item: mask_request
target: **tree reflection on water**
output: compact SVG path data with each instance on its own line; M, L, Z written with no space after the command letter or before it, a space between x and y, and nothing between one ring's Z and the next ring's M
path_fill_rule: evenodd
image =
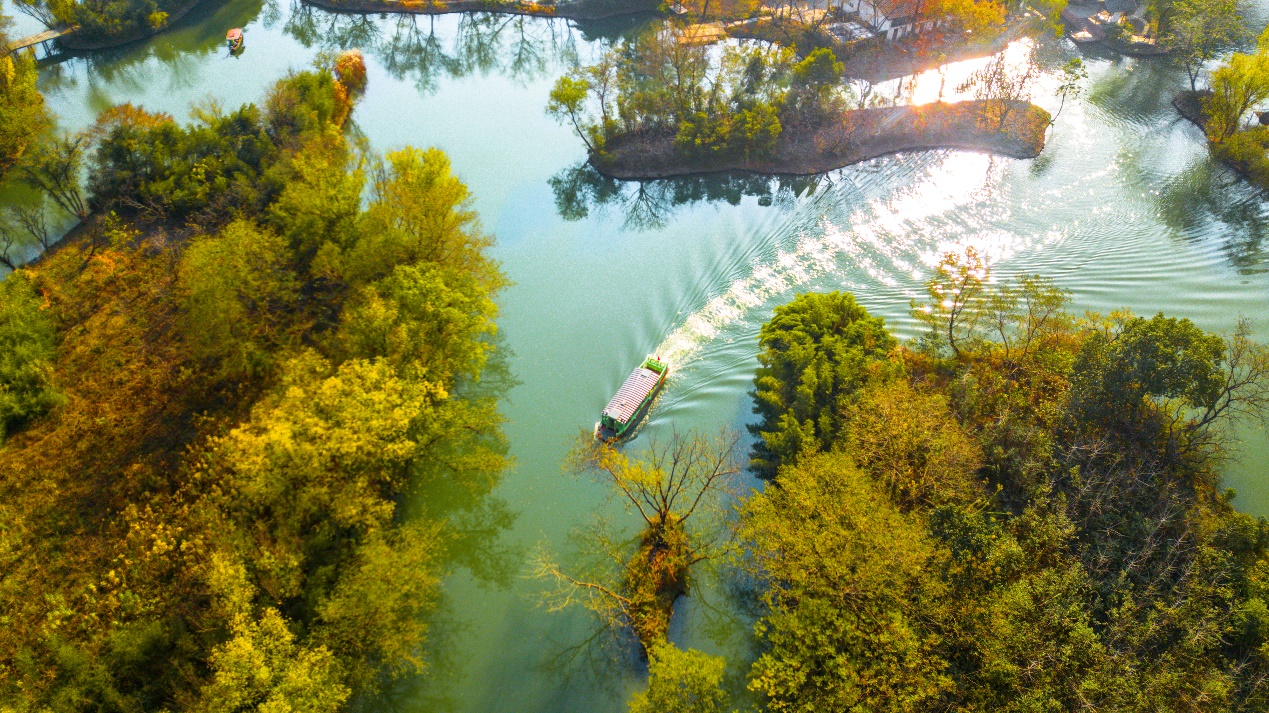
M435 91L441 79L497 73L519 82L533 81L548 76L556 63L576 63L579 28L566 20L483 13L459 14L455 31L438 30L438 16L403 13L383 16L330 13L294 0L284 30L306 47L339 50L356 47L380 60L387 71L396 79L412 79L419 91L427 94Z
M1196 160L1181 172L1168 178L1155 196L1160 217L1169 228L1189 240L1201 240L1214 237L1220 240L1220 249L1230 264L1240 273L1246 275L1269 272L1269 257L1266 253L1266 241L1269 237L1269 216L1263 192L1210 157L1205 156Z
M663 228L677 209L697 203L723 201L734 206L746 197L757 197L759 205L790 205L797 199L814 194L820 187L832 183L829 174L803 176L755 174L735 172L642 181L623 181L607 177L597 171L589 162L583 161L558 173L548 181L553 191L558 212L565 220L574 221L586 218L594 211L599 214L612 209L622 214L624 228L636 230L651 230Z

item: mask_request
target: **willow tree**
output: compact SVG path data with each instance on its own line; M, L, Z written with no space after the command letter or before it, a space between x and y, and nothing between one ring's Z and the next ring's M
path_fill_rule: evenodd
M1251 54L1237 53L1231 56L1228 62L1213 72L1211 82L1211 95L1204 100L1204 109L1207 115L1206 131L1209 141L1218 144L1230 138L1242 128L1244 118L1251 109L1269 98L1269 29L1259 37L1257 50Z
M1240 13L1238 0L1178 0L1171 7L1166 35L1162 38L1164 46L1180 61L1187 73L1192 91L1197 91L1197 82L1205 64L1213 59L1221 52L1238 44L1248 36L1244 20Z

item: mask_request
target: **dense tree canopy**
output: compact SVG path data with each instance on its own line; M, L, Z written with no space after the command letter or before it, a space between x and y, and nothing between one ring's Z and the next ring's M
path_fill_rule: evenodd
M743 529L765 612L756 630L765 648L750 672L749 684L769 710L1145 711L1262 710L1269 701L1269 627L1264 627L1269 563L1269 523L1236 512L1218 478L1232 417L1263 416L1269 404L1269 348L1248 341L1244 325L1228 337L1206 333L1185 319L1117 315L1078 319L1066 311L1067 296L1043 279L1025 276L993 286L981 259L946 260L930 284L930 301L913 305L930 332L916 344L863 354L824 339L825 324L881 325L843 294L803 295L778 312L762 332L763 358L755 404L765 423L808 424L797 448L784 449L773 481L746 505ZM783 363L836 365L777 378ZM807 316L838 314L837 322ZM852 396L811 399L816 393Z
M10 430L43 413L58 400L52 382L52 365L55 341L53 324L26 276L19 273L0 283L0 440Z
M872 317L848 293L802 294L789 304L777 308L771 321L763 326L760 339L759 369L754 381L754 410L762 419L750 429L758 438L750 465L761 477L773 478L781 464L794 460L803 450L825 450L842 435L842 413L863 385L887 373L886 355L897 343L886 330L882 319Z
M506 462L497 412L496 294L505 283L461 185L441 151L404 149L380 159L353 152L341 131L358 88L343 84L353 60L342 67L299 73L279 82L261 109L198 113L191 127L126 106L108 113L91 134L90 198L99 212L82 238L0 284L0 422L12 431L0 454L0 699L6 709L116 711L345 710L401 678L429 671L429 623L467 523L496 531L506 521L486 499ZM493 576L500 565L469 556L478 576ZM363 197L366 172L375 176L373 196Z
M683 41L680 30L670 26L642 33L611 48L593 65L582 67L560 78L551 92L548 112L573 127L596 156L602 157L605 145L618 138L652 134L673 134L678 150L689 156L743 155L747 157L768 156L786 126L820 124L844 109L842 78L843 66L829 49L819 49L799 61L792 50L753 44L725 47L715 61L707 47Z

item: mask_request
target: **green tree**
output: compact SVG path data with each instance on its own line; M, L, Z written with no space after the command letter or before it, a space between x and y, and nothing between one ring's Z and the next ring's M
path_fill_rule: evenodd
M53 383L53 369L55 341L54 326L26 274L22 272L13 272L0 285L0 439L29 420L43 413L60 401Z
M34 56L30 51L8 53L10 18L0 14L0 48L5 49L0 54L0 181L6 177L26 151L51 124L50 118L44 104L44 100L37 87L37 71Z
M804 451L826 450L842 432L843 412L857 392L870 382L887 379L895 370L885 357L898 343L884 328L884 320L872 316L848 294L838 292L823 294L801 294L790 304L776 308L774 316L760 332L760 367L754 379L754 411L762 420L749 428L757 438L750 467L764 479L775 477L781 465L792 462Z
M548 115L561 120L567 118L576 133L583 141L591 152L597 152L602 145L602 136L598 125L585 119L586 104L593 85L585 78L566 75L559 78L550 93L547 108Z
M1204 99L1203 105L1207 116L1206 134L1212 143L1219 144L1231 137L1243 127L1243 120L1248 111L1269 97L1269 32L1260 38L1257 51L1252 54L1235 53L1226 64L1213 71L1210 86L1212 94Z
M768 612L756 627L766 650L753 665L749 687L762 695L769 711L867 710L881 712L919 710L932 704L950 685L946 663L935 652L935 641L924 627L920 603L937 585L926 572L935 551L919 517L902 514L876 485L843 454L820 454L781 469L777 482L745 505L742 533L751 548L752 572L765 586L763 600Z
M1248 36L1244 20L1240 13L1238 0L1177 0L1171 7L1167 34L1163 39L1164 46L1181 62L1187 73L1192 91L1196 91L1198 79L1205 65L1226 49L1236 46Z
M829 49L821 48L813 52L790 69L790 89L787 100L787 120L811 123L820 123L828 120L846 108L839 91L845 67Z
M291 156L286 166L289 175L287 183L269 209L269 217L280 233L287 238L299 259L300 267L307 266L320 253L330 254L349 248L358 238L356 222L360 213L365 180L363 170L351 159L344 138L333 126L326 131L310 136L301 149ZM319 272L330 267L320 263L315 267Z
M265 374L272 367L272 354L294 338L294 330L288 329L298 307L298 283L287 262L288 252L283 238L244 220L229 224L218 236L205 236L194 239L182 255L179 280L186 294L184 328L196 357L218 361L229 375L247 376Z
M1116 321L1109 329L1096 331L1086 339L1075 367L1075 391L1071 404L1083 422L1130 433L1147 440L1163 437L1170 452L1188 452L1201 446L1219 445L1222 434L1217 428L1233 417L1262 417L1269 404L1269 349L1248 340L1249 327L1244 321L1229 339L1203 331L1187 319L1169 318L1159 314L1152 318L1126 317Z
M649 680L647 689L634 695L629 702L629 713L726 713L728 696L721 686L726 664L722 657L710 656L694 650L683 651L664 641L653 646L648 653Z
M496 263L484 253L493 241L482 231L476 215L471 209L471 196L466 186L453 175L447 155L436 149L421 150L411 148L386 154L386 164L375 173L374 199L363 218L358 242L343 259L343 275L353 284L363 284L387 277L396 265L427 262L438 267L462 272L493 293L505 284Z
M283 711L302 710L317 713L334 713L341 710L351 691L340 683L337 660L328 649L303 647L298 645L284 618L275 609L266 609L257 621L246 615L238 615L231 623L232 637L213 652L209 659L214 674L193 711L210 713L225 711Z
M891 501L906 510L973 501L982 496L973 477L982 462L978 446L957 422L944 397L936 393L923 393L911 388L902 378L865 390L845 415L847 425L843 442L859 466L888 491Z

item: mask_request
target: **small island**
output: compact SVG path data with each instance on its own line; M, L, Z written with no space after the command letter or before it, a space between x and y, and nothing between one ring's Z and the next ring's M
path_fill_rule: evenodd
M1025 81L1012 78L1002 59L988 64L965 84L975 99L953 103L940 101L922 105L887 105L878 97L860 99L846 84L843 64L830 49L818 49L800 60L794 50L757 43L726 47L715 60L705 48L685 45L679 32L672 28L615 46L595 64L562 77L552 91L548 112L573 128L587 145L589 162L601 174L618 180L648 180L732 171L790 175L818 174L886 155L918 150L957 149L988 152L1016 158L1035 158L1043 150L1051 115L1026 99Z
M986 100L907 106L869 108L844 112L839 120L801 131L782 132L771 155L752 156L726 155L714 159L685 156L677 147L674 134L622 136L611 141L602 156L591 154L591 164L603 175L624 180L643 180L728 171L742 171L767 174L808 175L822 173L883 156L914 151L953 149L977 151L1024 159L1037 157L1044 148L1050 113L1030 103L1018 101L1003 103ZM997 117L1003 109L1007 121L1002 128Z

